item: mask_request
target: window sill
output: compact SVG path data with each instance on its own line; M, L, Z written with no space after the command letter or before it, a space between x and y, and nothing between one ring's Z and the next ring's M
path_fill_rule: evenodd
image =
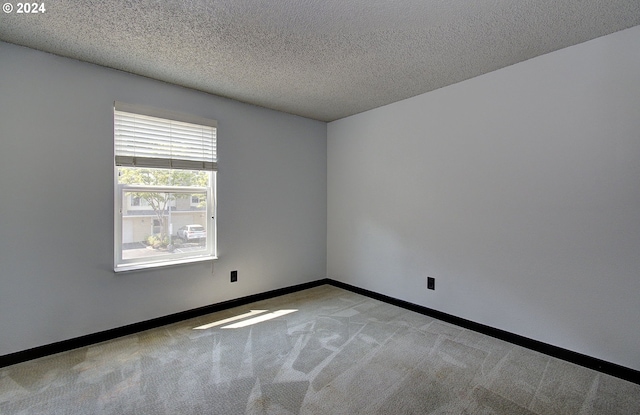
M159 262L138 263L124 264L114 267L114 273L120 273L138 271L160 268L165 268L179 265L217 260L217 256L205 256L201 257L181 258L180 259L170 260Z

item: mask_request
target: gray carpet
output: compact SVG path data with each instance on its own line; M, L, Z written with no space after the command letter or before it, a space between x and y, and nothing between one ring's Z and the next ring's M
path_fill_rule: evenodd
M88 347L0 369L0 414L404 414L640 414L640 386L356 294L327 285L205 316ZM297 310L288 314L243 327L231 328L227 326L281 310ZM198 330L193 328L246 313L251 310L266 310L256 315Z

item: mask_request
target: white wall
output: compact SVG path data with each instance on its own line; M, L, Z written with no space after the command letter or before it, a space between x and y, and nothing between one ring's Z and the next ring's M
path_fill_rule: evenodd
M326 124L241 103L120 72L0 42L0 334L0 356L22 350L260 292L320 279L326 277ZM189 113L218 120L219 131L218 216L218 259L213 275L211 263L116 275L113 271L113 104L115 100ZM238 270L239 282L229 283L229 271Z
M640 50L640 26L540 57L436 91L328 124L328 277L625 366L640 370ZM426 291L425 276L436 277L436 291Z

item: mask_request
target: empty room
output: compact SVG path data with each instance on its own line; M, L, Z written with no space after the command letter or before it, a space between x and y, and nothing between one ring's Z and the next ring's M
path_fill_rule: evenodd
M482 1L298 1L290 0L62 1L23 3L7 0L0 15L0 414L640 414L640 3L636 0Z

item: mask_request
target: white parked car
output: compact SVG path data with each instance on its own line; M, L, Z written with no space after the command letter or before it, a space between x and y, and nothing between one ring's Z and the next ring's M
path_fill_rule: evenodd
M203 226L195 224L191 224L193 225L188 225L180 227L177 232L178 237L188 241L189 240L206 238L206 231Z

